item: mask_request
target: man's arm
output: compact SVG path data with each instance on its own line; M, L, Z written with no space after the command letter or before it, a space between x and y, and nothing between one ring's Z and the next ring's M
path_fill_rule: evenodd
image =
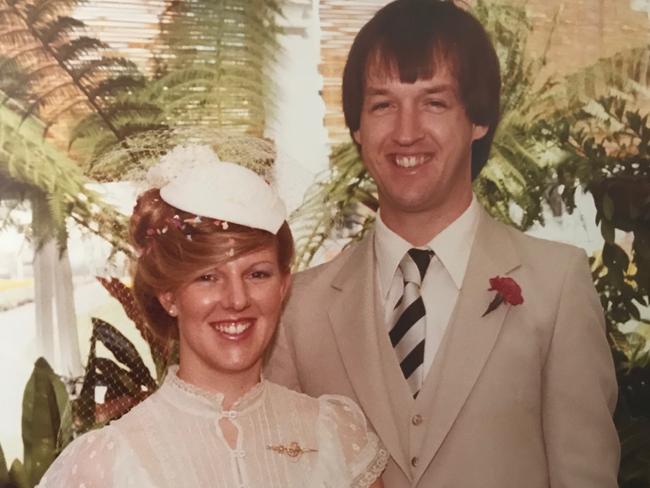
M619 440L612 418L617 396L617 385L611 352L607 341L601 305L594 287L584 253L580 252L575 255L567 267L556 318L554 331L543 372L543 425L551 488L591 487L596 488L616 487L620 452Z

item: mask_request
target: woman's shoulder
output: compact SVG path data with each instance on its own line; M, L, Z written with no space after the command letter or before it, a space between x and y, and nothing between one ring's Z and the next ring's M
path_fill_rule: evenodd
M290 405L291 411L298 412L312 412L317 415L319 400L316 398L308 395L288 388L282 385L266 380L266 387L272 402L282 402Z
M366 420L362 411L355 401L346 396L335 394L325 394L318 397L313 397L303 393L295 391L281 385L266 381L273 400L291 405L288 410L297 415L311 417L314 422L323 422L331 424L338 430L349 430L363 432L367 430Z
M85 433L74 440L64 449L47 471L39 483L39 488L54 488L64 486L81 486L83 482L88 486L94 486L93 483L110 478L115 456L117 440L114 429L109 426Z
M296 391L279 384L267 380L266 383L269 391L273 397L282 398L298 406L302 405L316 411L328 410L337 410L363 416L361 410L353 400L346 396L334 394L325 394L318 397L314 397L304 393Z
M147 427L148 421L151 417L151 410L157 402L157 398L159 395L159 391L156 391L135 405L126 413L120 417L111 421L109 425L117 432L131 432L135 430L140 430Z

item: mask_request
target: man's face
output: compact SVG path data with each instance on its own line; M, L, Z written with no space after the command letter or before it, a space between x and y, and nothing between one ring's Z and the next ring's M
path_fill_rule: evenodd
M398 217L416 213L453 213L455 201L471 195L471 143L486 134L487 127L474 125L468 118L458 93L457 81L444 64L440 64L433 78L417 80L413 83L402 83L397 72L370 65L367 75L359 129L352 135L360 146L363 161L378 187L380 206L384 216ZM456 205L468 205L466 201Z

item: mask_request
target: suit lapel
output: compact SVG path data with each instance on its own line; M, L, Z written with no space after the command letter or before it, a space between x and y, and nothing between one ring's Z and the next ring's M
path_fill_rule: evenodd
M467 269L456 306L440 348L416 403L417 409L428 412L427 434L421 452L421 462L416 477L417 481L433 458L453 424L470 393L493 348L510 307L504 304L484 317L482 316L494 296L494 292L488 292L490 277L507 274L519 265L519 257L506 227L492 220L482 209L481 214Z
M363 410L392 457L405 473L409 473L403 447L406 442L400 438L399 424L403 426L408 416L408 409L404 409L399 399L409 398L408 385L403 379L397 360L386 334L382 334L383 314L378 309L378 300L376 296L374 253L374 233L370 232L351 253L341 271L332 282L334 292L329 315L335 338L348 376Z

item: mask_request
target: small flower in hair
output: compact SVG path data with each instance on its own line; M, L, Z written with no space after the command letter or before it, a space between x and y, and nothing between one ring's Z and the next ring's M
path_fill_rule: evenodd
M183 230L185 227L185 225L181 219L179 215L175 214L172 218L168 220L173 226L179 230Z
M201 223L202 221L201 217L197 215L191 218L184 219L183 222L194 225L197 225Z

